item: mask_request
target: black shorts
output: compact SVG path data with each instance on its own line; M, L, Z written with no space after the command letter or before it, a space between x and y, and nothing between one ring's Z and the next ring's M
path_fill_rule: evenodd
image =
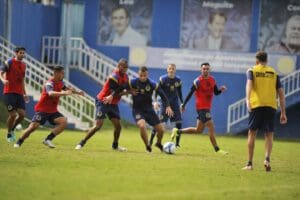
M153 108L142 110L133 108L132 112L134 120L137 122L142 119L144 119L149 125L154 126L160 124L160 122L159 118L155 112Z
M61 113L57 112L53 113L37 112L33 115L32 122L37 122L41 125L45 124L47 120L51 125L56 125L54 121L56 119L60 117L64 117Z
M166 113L166 107L162 106L161 105L160 114L160 121L165 122L167 122L169 118L171 122L180 122L182 121L181 114L179 106L172 106L171 104L171 109L173 110L174 114L172 117L169 117Z
M274 108L270 107L261 107L253 109L250 113L249 111L249 121L248 123L249 129L254 131L259 130L266 132L274 132L274 124L276 111Z
M212 119L211 116L210 110L208 109L199 109L201 110L197 110L198 115L197 118L199 120L203 123L205 123L210 120Z
M7 93L5 94L4 95L4 101L8 111L10 112L17 109L21 109L25 110L25 101L23 95L15 93Z
M95 100L96 110L96 119L105 119L107 114L109 119L116 118L116 119L120 119L120 115L119 108L117 104L104 104L104 103L100 101L96 98Z

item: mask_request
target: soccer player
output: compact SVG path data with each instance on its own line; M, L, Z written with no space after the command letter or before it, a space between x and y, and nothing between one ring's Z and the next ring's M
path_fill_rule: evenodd
M183 111L185 110L185 106L193 94L195 94L196 102L196 109L198 114L197 121L197 127L190 127L182 129L173 128L171 137L173 141L174 137L183 133L201 133L206 126L208 128L208 132L210 139L212 145L213 145L215 152L222 154L228 154L228 152L221 150L217 144L215 137L215 133L214 124L210 113L213 97L214 94L219 95L227 89L225 85L218 88L215 79L210 74L210 63L201 63L201 75L194 80L194 84L191 88L189 93L185 99L183 104L181 106L181 110Z
M143 66L138 70L139 77L134 79L130 80L129 85L131 92L132 90L133 106L132 105L133 110L132 113L137 125L140 130L140 135L145 145L148 152L152 152L152 149L148 142L148 137L146 127L146 122L154 128L157 133L157 141L155 145L157 147L162 151L163 147L161 143L163 136L164 130L163 126L153 108L152 103L152 96L154 91L158 93L158 94L162 99L163 103L166 107L165 112L169 117L173 117L173 112L170 106L168 99L162 89L155 82L148 78L148 71L147 67Z
M61 96L65 96L73 94L85 95L82 91L76 91L75 89L67 87L63 82L64 74L64 68L61 66L56 66L53 68L54 72L53 77L48 80L45 84L42 91L41 96L39 100L34 109L35 113L30 124L29 124L28 128L24 130L23 134L14 145L15 148L19 148L23 143L30 135L34 131L41 125L43 125L47 120L51 124L56 126L52 130L50 134L43 140L43 144L51 148L55 148L55 146L51 141L64 130L67 125L67 119L58 111L57 107Z
M167 74L164 75L159 78L159 87L163 90L167 97L174 114L171 118L166 113L166 104L163 102L161 102L160 111L160 121L162 122L166 122L169 120L175 123L176 128L181 129L182 127L182 121L180 107L178 100L180 100L181 104L183 103L182 90L182 82L180 78L181 77L176 76L176 65L174 64L169 64L167 68ZM156 133L155 129L153 129L151 133L149 144L151 146ZM179 147L180 139L180 135L176 135L176 147ZM157 108L158 106L158 102L154 102L154 107Z
M24 80L25 78L26 64L22 61L25 56L26 49L23 47L16 47L15 52L16 56L10 59L4 63L4 67L0 71L0 78L4 86L3 95L4 93L4 101L8 111L7 128L8 132L7 133L7 141L12 142L16 140L14 132L15 127L20 123L21 123L25 116L25 102L29 102L29 98L26 93Z
M266 171L271 171L270 159L273 143L274 126L274 122L277 106L276 98L278 93L281 113L280 118L280 123L283 124L287 123L287 118L285 110L285 100L284 93L283 89L281 85L280 79L276 72L272 67L267 65L267 53L259 50L256 54L256 65L251 68L247 71L246 96L246 102L249 113L249 117L248 146L248 161L247 165L242 169L247 170L253 170L253 162L252 164L255 143L255 139L258 129L264 131L265 135L265 155L264 166Z
M119 139L121 132L120 113L118 105L119 101L120 101L123 90L123 86L128 83L128 77L127 73L128 67L128 61L123 58L118 61L117 69L113 71L112 75L108 79L105 83L102 90L98 94L95 100L96 108L96 118L94 126L90 128L87 134L84 139L80 141L78 145L74 148L78 150L82 148L86 143L97 131L101 129L107 114L109 119L112 123L114 127L114 137L112 145L112 150L122 151L126 151L127 149L123 147L119 146ZM121 93L118 92L121 91Z

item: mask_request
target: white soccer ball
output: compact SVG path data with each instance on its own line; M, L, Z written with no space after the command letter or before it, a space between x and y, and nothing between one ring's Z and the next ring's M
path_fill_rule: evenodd
M19 124L14 128L17 130L22 130L22 126L23 125Z
M174 143L172 142L167 142L163 144L163 151L168 154L174 154L176 150L176 147Z

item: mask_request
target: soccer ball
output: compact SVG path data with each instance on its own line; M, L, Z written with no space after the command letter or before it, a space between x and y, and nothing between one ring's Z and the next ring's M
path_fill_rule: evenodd
M22 130L22 126L23 125L19 124L14 128L19 131L20 130Z
M168 142L164 143L163 147L163 151L168 154L174 154L176 150L176 147L174 143L172 142Z

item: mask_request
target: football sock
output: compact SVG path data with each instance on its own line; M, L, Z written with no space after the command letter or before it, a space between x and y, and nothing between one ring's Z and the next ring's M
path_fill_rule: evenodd
M153 143L154 138L156 134L156 131L153 129L151 132L150 140L149 141L149 142L150 147Z
M113 142L112 144L112 148L115 149L119 148L118 147L118 142Z
M84 146L86 142L85 140L81 140L79 144L82 146Z
M248 161L247 166L252 166L252 161Z
M266 157L265 160L269 162L270 162L270 158L268 157Z
M176 146L179 146L181 134L182 130L181 132L182 124L180 123L176 123L176 128L178 128L178 135L176 137Z
M217 152L221 149L217 146L214 147L215 151L216 152Z
M22 139L20 137L16 143L20 145L23 145L21 144L25 141Z
M10 132L8 133L7 134L7 138L13 137L12 136Z
M52 140L57 136L55 134L51 132L46 138L45 140Z

